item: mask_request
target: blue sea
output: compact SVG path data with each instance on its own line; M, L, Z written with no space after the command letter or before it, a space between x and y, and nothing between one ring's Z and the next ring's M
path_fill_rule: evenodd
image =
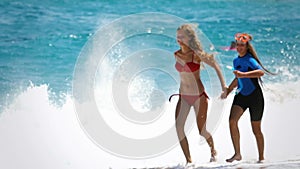
M191 127L191 151L195 161L195 168L300 168L299 124L300 78L300 1L296 0L210 0L177 0L151 1L129 0L120 1L114 0L62 0L42 1L32 0L16 1L1 0L0 5L0 150L0 168L12 169L17 168L135 168L182 168L184 157L178 145L166 145L165 150L155 147L144 155L142 149L126 145L128 140L109 147L109 142L100 140L110 139L110 131L114 131L124 137L136 140L148 140L167 133L173 124L176 99L168 102L168 96L179 91L178 74L174 67L175 61L171 54L179 48L176 42L176 27L185 22L195 24L206 52L215 54L228 85L234 77L231 70L226 68L232 65L233 58L237 56L236 51L222 50L229 45L237 32L247 32L253 36L252 43L265 68L278 75L267 75L263 76L266 105L262 128L265 134L266 144L266 163L256 165L252 163L257 158L256 145L250 126L248 113L241 120L241 143L244 162L229 166L223 161L233 153L227 121L233 95L215 107L211 100L211 107L221 111L215 126L211 128L219 154L219 161L215 164L208 164L208 148ZM211 68L206 64L201 76L208 93L214 98L220 90ZM82 111L91 112L89 104L102 111L102 120L98 121L87 113L78 113ZM103 131L91 130L93 126L101 128L100 123L110 128ZM96 99L94 104L84 103L87 97ZM156 146L162 144L158 140L154 140ZM122 144L129 149L119 148Z

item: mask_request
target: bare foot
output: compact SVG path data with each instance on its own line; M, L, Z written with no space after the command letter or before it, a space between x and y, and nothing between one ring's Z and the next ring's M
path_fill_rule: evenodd
M189 159L186 159L186 163L185 166L188 166L192 164L192 162L191 158L187 158Z
M211 156L213 157L210 158L210 162L216 162L216 157Z
M266 161L264 159L260 159L256 162L259 163L264 163Z
M191 162L187 162L184 168L187 169L192 168L196 167L194 166L196 165Z
M186 164L191 163L192 163L191 157L190 159L189 157L186 161Z
M226 162L230 162L230 163L236 160L236 161L240 161L242 158L240 154L235 154L232 158L228 159L226 159Z
M216 150L212 149L214 150L211 150L211 155L210 162L216 162L216 157L217 153Z

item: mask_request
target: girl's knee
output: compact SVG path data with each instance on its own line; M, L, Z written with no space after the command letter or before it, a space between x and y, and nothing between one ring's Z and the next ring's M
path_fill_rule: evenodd
M178 133L180 130L180 132L184 132L184 123L176 122L175 126Z
M261 130L262 129L257 129L253 128L252 130L254 135L257 136L262 136L263 134Z
M210 133L206 130L202 130L200 131L199 132L200 136L207 138L210 137Z
M236 119L232 118L230 118L229 121L230 126L236 126L238 122Z

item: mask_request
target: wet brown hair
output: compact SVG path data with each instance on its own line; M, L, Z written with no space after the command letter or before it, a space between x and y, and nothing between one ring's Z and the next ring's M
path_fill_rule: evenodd
M263 66L254 48L251 43L247 42L246 44L247 48L247 52L249 52L258 63L263 69L263 70L269 74L273 75L277 75L275 73L271 72ZM253 39L251 35L248 34L250 38L251 41Z

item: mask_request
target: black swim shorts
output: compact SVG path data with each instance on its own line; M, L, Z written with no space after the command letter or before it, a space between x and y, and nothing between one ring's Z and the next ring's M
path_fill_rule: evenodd
M263 115L264 105L264 99L263 94L261 88L256 88L250 95L246 96L245 96L240 93L235 96L232 105L236 105L241 107L244 111L248 108L249 108L250 115L251 121L261 121Z

